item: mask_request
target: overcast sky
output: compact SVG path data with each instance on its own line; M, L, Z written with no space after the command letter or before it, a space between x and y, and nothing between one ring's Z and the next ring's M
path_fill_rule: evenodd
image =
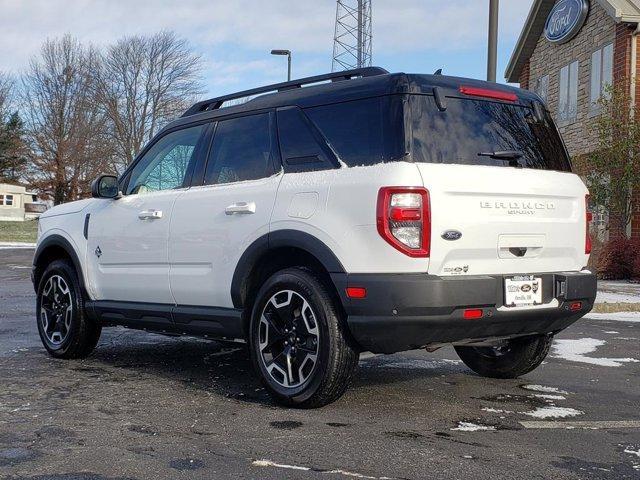
M25 68L30 57L37 53L43 40L69 33L84 42L102 46L123 35L152 33L164 29L173 30L185 37L205 61L205 82L208 94L212 96L282 80L286 78L286 58L268 55L272 48L293 50L293 77L329 72L331 67L336 2L332 0L0 0L0 70L17 74ZM486 76L486 38L489 0L373 0L373 63L392 71L430 73L441 67L446 74L478 78ZM503 80L504 70L533 0L501 0L498 80Z

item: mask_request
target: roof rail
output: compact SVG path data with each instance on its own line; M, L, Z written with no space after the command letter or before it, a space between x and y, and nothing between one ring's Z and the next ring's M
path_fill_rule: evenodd
M225 102L232 100L270 92L278 92L292 89L301 88L302 86L330 80L334 82L351 79L357 77L367 77L388 74L388 71L380 67L367 67L356 69L336 72L289 81L243 91L210 99L198 102L188 109L181 117L185 117L211 110L219 109Z

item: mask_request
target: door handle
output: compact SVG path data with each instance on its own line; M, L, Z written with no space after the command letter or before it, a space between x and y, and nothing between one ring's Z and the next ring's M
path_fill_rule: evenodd
M153 220L162 218L163 214L163 212L159 210L147 210L139 212L138 217L141 220Z
M255 202L240 202L230 205L225 208L225 215L248 214L254 214L256 210L256 206Z

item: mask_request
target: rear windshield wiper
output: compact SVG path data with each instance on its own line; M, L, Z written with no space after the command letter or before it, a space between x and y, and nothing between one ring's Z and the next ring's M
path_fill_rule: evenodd
M517 151L497 151L495 152L482 152L478 153L478 156L489 157L493 159L506 160L516 160L522 157L524 153Z
M523 153L518 151L497 151L495 152L479 152L477 156L489 157L493 159L509 161L509 166L519 168L523 167L517 160L523 157Z

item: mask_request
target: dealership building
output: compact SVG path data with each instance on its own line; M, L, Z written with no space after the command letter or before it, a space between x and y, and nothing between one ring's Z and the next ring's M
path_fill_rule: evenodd
M640 58L639 46L640 38L640 0L535 0L512 55L505 75L508 82L519 83L521 87L535 91L545 100L556 121L566 143L570 154L574 158L588 154L598 148L598 139L592 127L594 117L599 114L599 99L608 93L607 86L611 85L629 88L630 97L636 106L640 108L640 84L637 80ZM636 192L633 218L626 231L635 237L640 237L640 192ZM606 217L600 215L599 222L606 222Z

